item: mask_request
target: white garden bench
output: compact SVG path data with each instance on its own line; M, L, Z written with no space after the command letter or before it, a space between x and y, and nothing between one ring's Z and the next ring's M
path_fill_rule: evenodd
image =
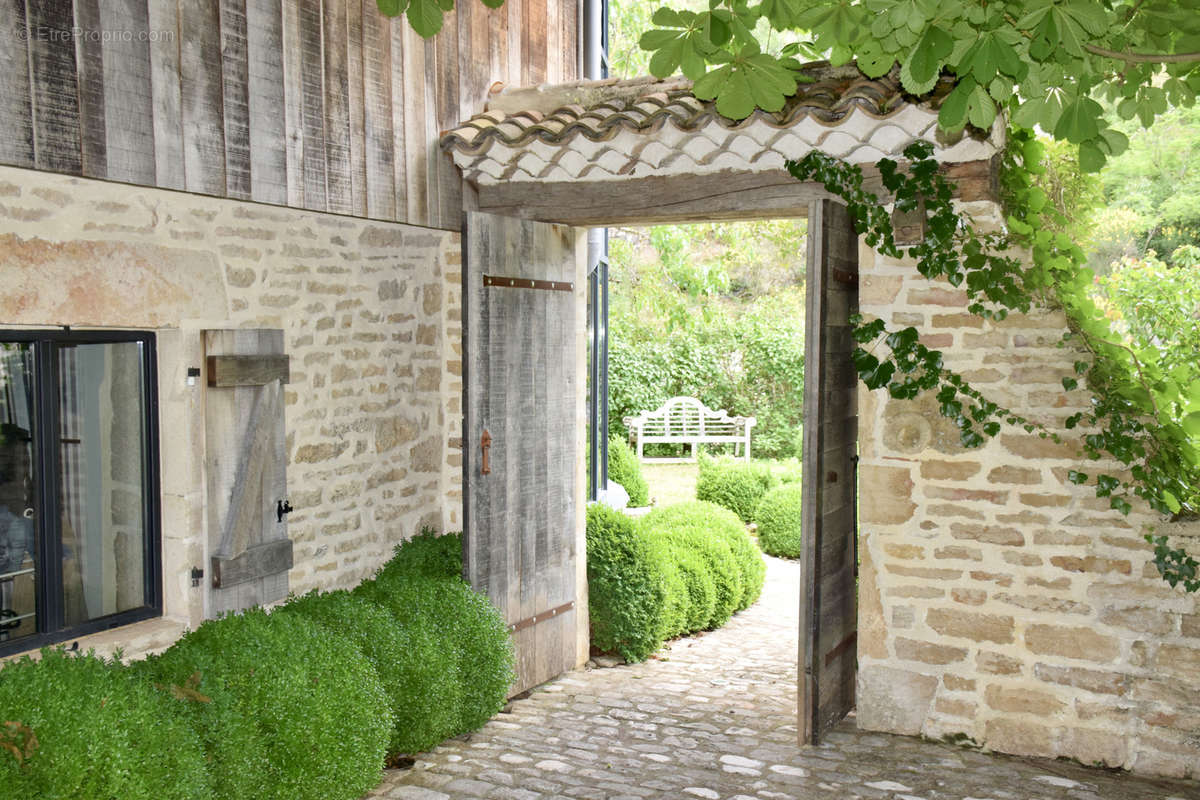
M667 400L658 410L641 412L634 416L627 416L622 419L635 439L638 459L648 462L679 463L696 461L698 444L734 444L735 456L740 443L743 458L749 462L751 429L756 423L755 417L729 416L727 411L709 409L697 398L678 396ZM644 456L644 446L648 443L691 444L690 456L682 458L661 457L649 458Z

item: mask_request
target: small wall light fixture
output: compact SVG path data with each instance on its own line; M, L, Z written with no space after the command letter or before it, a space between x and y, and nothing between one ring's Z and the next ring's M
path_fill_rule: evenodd
M189 367L187 370L187 386L195 386L196 382L200 375L200 369L197 367Z
M193 567L190 574L193 587L199 587L201 581L204 576L204 571L198 567Z

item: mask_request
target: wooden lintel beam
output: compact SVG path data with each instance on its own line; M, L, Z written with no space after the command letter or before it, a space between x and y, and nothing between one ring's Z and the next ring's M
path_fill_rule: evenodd
M818 184L798 181L784 170L757 172L724 171L710 174L659 176L590 181L516 181L477 185L478 210L499 215L579 226L632 226L807 216L810 203L833 197ZM956 198L963 201L994 200L997 196L994 164L991 160L944 165L942 171L953 184ZM876 168L864 167L864 189L877 195L881 202L889 202Z

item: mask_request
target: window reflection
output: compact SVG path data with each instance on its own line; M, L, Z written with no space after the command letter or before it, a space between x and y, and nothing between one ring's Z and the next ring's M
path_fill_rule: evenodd
M33 374L32 345L0 342L0 642L29 636L37 632L35 543L33 449Z
M144 420L143 347L139 341L67 346L58 350L60 454L59 475L61 518L63 620L69 626L145 605L144 554Z

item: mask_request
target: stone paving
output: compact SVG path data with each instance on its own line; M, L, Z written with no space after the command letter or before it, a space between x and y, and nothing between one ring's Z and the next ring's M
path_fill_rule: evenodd
M1063 762L992 755L915 738L858 732L852 718L841 723L818 748L799 748L796 743L797 564L769 558L767 588L761 600L717 632L678 641L646 664L571 672L516 701L479 731L452 740L418 757L411 769L391 770L370 797L405 800L573 798L579 800L640 800L644 798L679 798L683 800L849 800L853 798L897 800L1200 800L1200 783L1149 779Z

